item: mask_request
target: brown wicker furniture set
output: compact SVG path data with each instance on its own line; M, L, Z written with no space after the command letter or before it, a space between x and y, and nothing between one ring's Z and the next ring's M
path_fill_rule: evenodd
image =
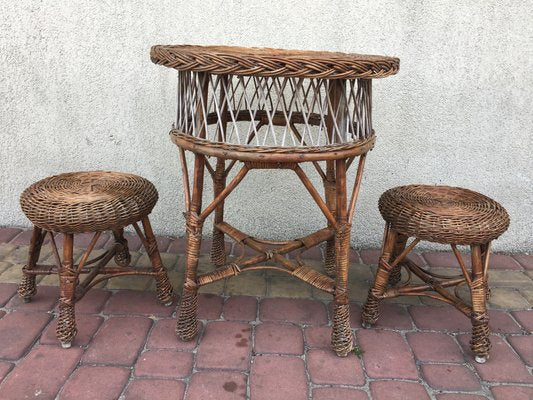
M186 269L176 331L181 340L191 340L198 332L198 289L202 286L249 271L264 269L286 273L332 295L334 302L331 346L339 356L345 356L355 347L349 317L348 281L350 233L367 153L374 147L375 135L372 128L371 95L372 79L390 76L399 70L398 58L337 53L209 46L153 46L151 52L152 62L178 70L177 119L169 135L179 149L184 189L187 240ZM19 294L27 301L36 292L35 275L60 273L60 311L57 335L63 345L68 348L76 332L74 310L75 302L97 283L115 276L136 274L153 275L156 279L159 299L164 303L172 302L172 289L162 263L148 218L157 200L157 193L151 182L133 175L99 171L65 174L45 179L29 187L21 196L22 209L35 226ZM507 214L499 204L475 192L451 187L407 186L388 190L379 201L380 210L386 222L385 237L377 274L362 315L364 326L368 327L378 319L378 304L381 299L402 295L431 296L453 305L473 320L472 349L478 361L483 363L489 352L488 323L485 302L488 295L487 276L490 242L506 230L509 222ZM249 173L258 169L284 169L293 171L324 215L326 227L302 237L284 241L263 240L244 233L224 220L224 201ZM406 256L420 240L450 244L458 258L463 275L451 278L436 275L412 263ZM152 261L153 269L129 268L129 251L122 230L132 224ZM215 268L211 272L197 274L198 262L204 222L211 213L214 217L211 261ZM287 253L306 250L325 242L325 275L306 265L298 255L295 260L285 258ZM94 232L94 238L76 266L73 260L74 233ZM89 261L90 254L102 231L113 231L115 245L102 255ZM45 233L49 231L56 262L55 266L37 265L40 249ZM226 234L242 247L242 256L227 263L224 238ZM202 205L205 170L213 180L214 198L207 206ZM302 162L311 165L324 183L324 197L301 167ZM465 284L471 289L471 304L445 289ZM455 245L471 245L472 269L468 270ZM61 260L54 238L53 232L64 233L63 256ZM356 171L353 187L348 190L347 173L353 165ZM194 156L193 174L190 180L186 151ZM402 281L400 267L405 267L409 279ZM255 256L245 256L245 246L255 251ZM422 283L410 283L414 274ZM116 265L106 265L114 257ZM137 224L142 221L144 233ZM408 246L408 237L415 238Z

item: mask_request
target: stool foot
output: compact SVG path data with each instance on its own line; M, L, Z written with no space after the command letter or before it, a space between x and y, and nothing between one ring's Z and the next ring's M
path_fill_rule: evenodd
M35 275L30 275L24 273L21 282L18 287L18 294L22 299L24 303L29 303L32 297L36 294L37 290L36 285L36 279Z
M131 260L131 256L129 252L127 247L118 252L117 252L114 258L115 263L119 266L122 267L128 267L130 264Z
M71 348L72 344L72 342L61 342L61 345L63 349L66 349Z
M361 324L364 329L368 329L372 328L373 324L370 323L365 321L362 321L362 324Z
M195 291L184 289L183 292L179 310L178 320L176 326L176 332L180 339L184 341L188 341L192 339L197 335L198 331L197 310L198 312L198 299L197 292Z
M489 357L487 356L475 356L475 361L480 364L484 364L487 361Z
M362 326L367 329L373 326L376 322L379 317L379 303L378 299L371 294L369 294L366 302L364 306L361 314Z
M75 318L75 310L73 305L64 304L64 303L59 305L59 315L58 322L56 330L56 335L61 344L63 348L69 348L73 340L77 333L77 330Z
M333 319L333 326L331 340L331 345L336 354L341 357L345 357L352 351L354 344L353 336L350 324L349 305L347 304L335 304Z

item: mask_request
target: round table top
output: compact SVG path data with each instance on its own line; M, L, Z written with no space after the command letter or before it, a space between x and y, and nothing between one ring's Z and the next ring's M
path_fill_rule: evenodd
M232 74L236 75L271 76L334 79L381 78L396 74L399 69L399 59L394 57L342 53L338 52L307 51L264 48L249 48L229 46L164 45L156 45L151 48L151 60L155 63L182 71L189 71L206 72L219 75Z

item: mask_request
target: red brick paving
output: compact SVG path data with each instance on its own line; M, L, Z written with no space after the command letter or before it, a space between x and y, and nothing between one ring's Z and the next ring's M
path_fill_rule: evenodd
M254 349L256 353L275 353L299 355L303 354L304 350L304 345L301 327L290 324L284 324L267 322L257 326L255 332Z
M168 379L185 378L191 374L193 366L193 354L189 352L178 352L171 350L149 350L140 355L135 366L135 376L139 377L154 378L164 378Z
M312 393L312 399L315 400L368 400L368 395L364 391L356 389L343 388L327 387L322 388L315 388Z
M252 342L250 325L244 323L220 321L221 322L212 322L207 325L204 335L198 349L196 363L197 368L217 368L239 370L243 371L248 369L251 351Z
M499 337L495 335L491 335L491 342L492 346L489 361L484 364L472 363L477 371L482 380L493 382L533 383L533 377L519 357L508 344ZM471 360L471 354L468 350L470 337L469 335L460 335L458 338L467 355L467 360Z
M513 257L524 269L529 270L533 270L533 255L529 254L517 254L513 255Z
M133 365L146 340L147 333L152 323L150 319L142 317L112 317L107 320L94 338L89 349L84 353L83 362L90 363L103 363L121 365Z
M407 339L414 353L416 359L423 362L462 362L464 358L459 346L450 335L442 333L424 332L409 332L407 335Z
M90 400L115 399L119 397L129 378L130 372L129 368L108 366L81 366L75 370L61 391L58 400Z
M35 398L44 399L54 399L57 394L76 367L83 353L82 349L75 347L66 350L56 346L47 346L44 345L36 347L25 357L21 360L3 382L0 386L0 399L31 399Z
M291 321L311 325L322 325L327 323L327 318L326 309L323 303L314 300L281 298L269 298L263 300L260 305L260 319L266 321Z
M256 319L257 311L257 299L253 297L243 296L233 296L226 301L223 307L224 318L227 320L246 321L252 321Z
M301 358L275 355L261 355L254 358L251 370L250 394L252 399L257 400L285 399L298 400L306 400L308 397L308 385L305 372L305 366L304 362Z
M528 364L530 367L533 366L533 335L527 336L509 336L508 340L512 346L526 364Z
M330 303L304 299L262 299L240 296L223 299L217 296L200 295L200 316L203 320L198 338L184 344L174 334L176 303L170 307L159 305L153 292L91 290L77 307L79 333L70 350L61 349L55 337L55 321L49 321L57 312L57 288L41 287L31 303L24 304L15 296L16 285L0 283L0 399L37 398L67 398L74 392L77 398L124 399L186 398L197 399L251 398L257 400L277 398L304 399L388 399L408 399L471 400L487 398L520 400L533 398L532 350L533 311L490 311L493 347L489 361L484 366L473 362L469 347L470 321L451 307L410 306L383 304L381 318L374 329L360 330L360 304L352 304L351 323L363 353L361 359L352 354L345 358L338 358L330 350ZM510 270L533 269L533 255L493 255L490 267ZM0 228L0 242L27 244L31 232ZM453 254L427 252L423 256L430 266L453 266ZM162 238L159 242L173 251L182 252L183 239ZM131 250L137 250L141 243L131 235L129 239ZM377 254L361 250L361 257L367 261ZM204 241L205 250L210 241Z
M0 228L0 243L8 243L18 235L22 232L22 229L6 227L4 228ZM22 244L28 244L28 242L24 243Z
M201 371L194 374L191 379L188 390L187 399L194 400L198 399L207 400L232 400L241 398L246 399L246 377L243 373L228 371Z
M439 390L475 391L480 390L481 386L475 375L468 369L462 365L444 364L436 365L426 364L421 366L422 375L430 387Z
M411 350L405 340L399 333L390 331L369 329L360 329L357 333L357 339L363 351L362 355L368 376L372 378L393 378L414 379L418 379L418 374L413 356Z
M364 385L365 381L365 377L363 371L360 361L355 354L350 354L346 357L339 357L329 349L310 350L307 354L307 365L311 381L316 384L330 384L353 385Z
M154 400L159 398L168 400L173 399L182 399L184 395L186 385L184 381L171 380L145 379L135 378L128 386L124 394L124 400Z
M491 390L495 400L531 400L533 397L533 387L515 386L496 386L491 388Z
M430 398L424 386L414 382L390 381L375 381L370 383L370 391L372 400L407 400L411 399L424 400L429 400Z

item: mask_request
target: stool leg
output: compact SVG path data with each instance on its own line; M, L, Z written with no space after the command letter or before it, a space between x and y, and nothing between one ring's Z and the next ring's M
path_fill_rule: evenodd
M41 228L34 226L31 240L29 248L28 260L27 264L23 269L23 274L21 282L18 287L18 293L24 302L29 302L36 293L36 276L25 272L34 269L38 261L42 245L46 232L43 232Z
M187 341L195 337L198 332L198 323L197 319L198 305L198 298L197 271L202 234L203 221L200 220L198 215L201 209L202 203L203 180L205 161L205 156L199 154L195 154L194 179L194 184L190 208L187 212L186 217L186 228L187 234L185 276L181 300L176 327L176 334L183 340Z
M124 236L124 231L121 227L120 229L114 230L113 231L114 240L118 246L118 248L114 258L116 264L122 267L128 267L131 261L131 256L128 247L128 243Z
M350 323L349 299L347 287L349 264L349 252L351 225L347 220L346 187L346 160L336 160L336 211L338 224L335 237L336 265L336 280L334 296L333 323L331 342L332 347L338 356L347 356L352 350L354 346L354 341Z
M157 295L160 302L167 306L171 305L173 301L174 293L165 268L163 265L154 234L148 217L144 217L142 220L143 229L145 233L146 243L145 248L150 259L153 270L155 273Z
M326 161L326 178L324 181L324 187L326 204L333 216L336 214L336 193L335 174L334 161ZM325 253L324 257L325 269L327 276L335 277L336 269L335 238L326 241ZM328 227L331 228L331 223L328 222Z
M392 260L396 259L396 257L400 255L405 248L408 237L404 235L398 234L392 255L390 259ZM388 282L390 286L395 286L401 282L401 263L392 269L391 273L389 277Z
M488 359L491 346L489 336L489 327L488 325L489 319L486 308L486 288L487 286L486 277L483 270L483 265L481 245L471 245L472 272L472 282L470 290L471 291L472 311L471 317L472 327L472 338L470 342L472 352L474 353L476 362L483 363Z
M376 322L379 317L379 302L385 291L392 272L389 263L392 257L395 245L397 241L398 234L387 225L386 224L382 253L380 258L376 275L372 286L369 290L367 300L363 308L362 315L362 325L364 328L368 328Z
M75 317L75 292L77 281L77 276L73 264L73 234L64 234L63 257L61 268L59 272L60 295L59 304L59 315L56 333L57 337L61 343L63 348L69 348L77 332Z
M224 233L219 230L214 226L213 231L211 254L211 263L217 267L225 266L226 260L225 244L224 237ZM213 179L214 197L216 198L224 189L226 185L225 160L220 158L217 161L215 172ZM224 200L215 208L214 219L214 225L221 222L223 222L224 208Z

